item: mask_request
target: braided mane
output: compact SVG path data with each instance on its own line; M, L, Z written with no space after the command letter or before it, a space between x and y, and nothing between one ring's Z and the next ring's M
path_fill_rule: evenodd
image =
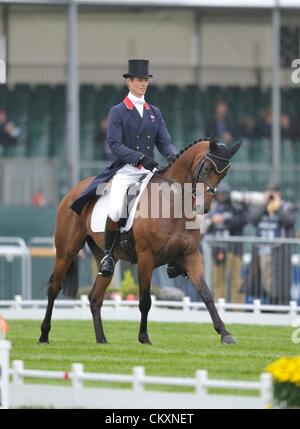
M196 144L201 142L202 141L210 141L208 142L217 144L218 141L216 139L206 138L202 138L195 141L189 145L182 149L180 151L172 160L166 167L160 170L161 173L165 173L178 159L179 157L189 149Z

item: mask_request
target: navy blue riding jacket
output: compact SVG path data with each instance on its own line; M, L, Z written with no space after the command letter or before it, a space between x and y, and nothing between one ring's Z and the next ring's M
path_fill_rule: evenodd
M143 154L154 159L154 147L156 146L160 153L167 158L178 153L172 142L161 113L158 108L145 102L144 105L143 118L139 113L129 98L125 97L123 101L117 105L113 106L110 110L108 118L107 141L112 152L117 158L112 164L105 168L103 172L95 178L79 197L74 201L70 207L78 214L80 214L85 204L92 198L96 196L96 192L98 185L108 182L116 172L126 164L137 166L140 158Z

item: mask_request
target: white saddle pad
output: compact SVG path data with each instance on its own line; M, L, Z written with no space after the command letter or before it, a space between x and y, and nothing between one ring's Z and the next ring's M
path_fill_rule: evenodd
M110 193L110 189L105 190L103 195L101 195L94 206L91 218L91 228L93 232L104 232L105 228L106 220L108 215L109 201ZM135 215L136 209L141 197L142 193L146 187L153 175L150 171L142 182L140 191L138 195L133 204L130 212L125 226L120 228L121 231L128 231L132 228L133 222Z

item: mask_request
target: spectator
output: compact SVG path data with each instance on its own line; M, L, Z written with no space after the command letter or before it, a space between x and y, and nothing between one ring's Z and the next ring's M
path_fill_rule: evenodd
M96 158L100 158L99 157L98 155L100 151L102 161L103 160L114 160L115 158L110 149L107 142L107 132L108 120L106 116L102 121L99 128L96 131L95 138L95 142L97 147L96 154Z
M47 202L45 197L42 191L40 190L38 190L38 191L34 193L32 197L32 201L31 201L33 205L38 207L42 207L46 206Z
M270 107L268 107L261 113L257 123L256 129L256 133L257 137L270 139L272 131L272 111ZM288 115L283 112L280 117L281 137L284 138L291 138L291 123L290 119Z
M1 108L0 113L0 144L4 146L8 146L12 144L16 144L18 142L19 130L13 123L7 119L7 115L5 110Z
M212 265L213 287L215 299L222 298L230 299L233 303L240 303L244 301L244 296L241 291L242 283L241 275L242 259L242 253L243 251L241 243L221 243L212 248L212 252L213 260ZM243 228L246 223L246 213L244 205L232 202L230 195L231 191L230 186L222 182L219 186L215 201L208 215L208 224L207 233L211 234L217 237L225 238L231 236L243 234ZM229 278L231 278L231 284L230 291L226 291ZM227 292L230 292L228 297Z
M256 124L255 120L252 116L248 115L243 118L240 124L239 131L239 135L250 140L254 138L255 138L256 128Z
M233 129L229 123L228 116L228 108L227 104L223 101L219 101L215 106L214 113L213 117L208 121L206 129L206 136L214 136L219 139L226 144L228 144L232 141L233 137Z
M268 107L261 112L257 121L256 129L256 133L257 137L262 138L266 138L270 139L271 137L272 123L272 112L270 107Z
M293 140L299 141L300 139L300 111L298 111L292 119L291 124L291 136Z
M290 139L291 137L291 123L290 119L288 115L284 113L282 113L280 117L281 135L282 138Z
M248 295L261 298L266 302L274 304L288 304L290 299L291 281L291 247L287 244L258 244L253 247L252 256L252 260L249 271L248 286ZM281 199L280 187L274 183L270 183L266 188L264 194L264 202L263 206L250 211L248 220L256 226L256 236L269 239L284 237L293 237L294 233L294 226L296 219L296 209L294 205Z

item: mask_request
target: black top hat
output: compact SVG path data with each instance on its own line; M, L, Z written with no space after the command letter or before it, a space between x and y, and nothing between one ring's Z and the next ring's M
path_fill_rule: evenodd
M150 74L149 73L148 68L149 64L149 60L131 59L132 60L128 60L128 73L123 74L124 79L125 78L132 77L149 78L154 76Z

